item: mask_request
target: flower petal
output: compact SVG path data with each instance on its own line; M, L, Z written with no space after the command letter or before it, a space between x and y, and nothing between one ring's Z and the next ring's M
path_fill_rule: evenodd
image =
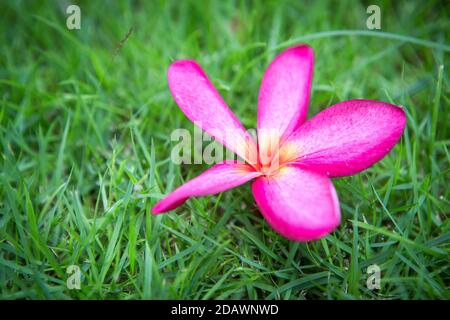
M252 166L236 161L229 160L215 165L196 177L182 185L168 195L156 204L152 209L152 213L155 214L161 213L172 210L184 203L189 197L198 196L203 196L216 194L243 184L260 175L260 173L253 170Z
M228 148L250 163L256 162L257 149L254 140L231 111L199 65L195 61L187 60L178 60L171 64L168 73L168 81L170 89L177 103L186 116L194 123Z
M258 121L257 125L258 133L258 141L261 151L270 151L265 149L270 148L270 142L265 141L271 138L279 138L286 137L306 119L309 101L313 71L314 58L313 49L306 45L300 45L287 49L277 56L269 66L264 75L259 92L258 103Z
M340 223L340 212L338 199L333 185L328 177L296 167L287 166L282 168L277 175L266 177L259 177L252 183L252 188L255 199L263 215L271 226L282 235L289 239L299 241L307 241L321 238L332 231Z
M384 102L365 100L349 100L337 104L319 113L301 126L288 140L281 150L296 155L295 161L298 166L328 175L332 177L339 176L351 175L366 169L385 156L399 140L403 132L406 122L405 114L402 108Z

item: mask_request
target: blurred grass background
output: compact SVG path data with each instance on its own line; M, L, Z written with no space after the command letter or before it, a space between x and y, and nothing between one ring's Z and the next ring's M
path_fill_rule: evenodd
M0 98L0 299L228 299L450 299L449 288L449 132L449 4L441 1L109 1L1 1ZM192 165L178 166L170 162L170 134L174 128L194 129L175 104L166 83L166 69L173 59L188 58L198 60L246 128L256 128L256 104L259 85L266 66L280 49L304 41L315 49L316 64L309 117L338 101L354 98L378 99L406 107L408 125L401 142L379 163L359 175L334 180L341 204L342 222L336 231L322 240L303 244L291 242L277 235L260 216L247 185L215 196L190 200L175 212L153 217L148 212L154 203L173 188L202 171L207 166ZM369 31L366 27L366 7L372 3L381 6L382 31ZM81 30L67 30L65 9L71 3L81 7ZM66 285L68 265L78 265L82 272L81 290L69 290ZM381 267L381 290L368 290L366 268L374 263Z

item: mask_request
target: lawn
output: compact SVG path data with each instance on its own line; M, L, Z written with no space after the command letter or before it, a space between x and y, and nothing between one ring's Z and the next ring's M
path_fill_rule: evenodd
M450 8L441 1L376 1L381 9L381 30L367 30L367 6L373 2L341 1L114 1L110 2L76 1L81 9L81 30L67 30L66 1L1 1L0 92L0 299L450 299L449 242L450 121L449 60ZM248 184L215 196L192 199L173 212L153 217L149 212L152 206L172 189L203 171L208 165L176 165L169 159L175 143L169 137L175 128L195 129L177 106L167 86L166 70L174 59L197 59L246 128L256 128L257 93L266 66L280 50L298 43L308 43L315 50L315 66L309 117L339 101L355 98L377 99L405 107L408 125L401 140L383 160L356 176L333 179L341 203L342 223L333 233L318 241L299 243L286 240L267 225L255 204ZM375 265L381 269L381 289L368 288L368 267ZM71 287L67 282L77 266L81 272L80 289Z

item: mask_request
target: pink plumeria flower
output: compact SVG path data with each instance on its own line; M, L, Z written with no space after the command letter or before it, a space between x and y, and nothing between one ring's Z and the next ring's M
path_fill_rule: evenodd
M332 106L306 121L311 89L314 56L312 48L306 45L300 45L288 49L278 55L265 72L259 92L257 126L258 143L250 136L226 104L198 64L189 60L176 61L169 67L168 80L170 89L178 105L187 117L246 161L227 161L217 164L173 191L153 207L152 213L157 214L171 210L183 204L189 197L213 195L238 186L254 179L252 186L253 195L262 214L268 222L278 233L291 240L304 241L318 239L330 233L340 222L341 217L338 197L330 178L355 174L371 166L385 156L401 138L406 122L405 114L401 107L378 101L364 100L348 100ZM225 139L217 132L228 132L232 128L232 134Z

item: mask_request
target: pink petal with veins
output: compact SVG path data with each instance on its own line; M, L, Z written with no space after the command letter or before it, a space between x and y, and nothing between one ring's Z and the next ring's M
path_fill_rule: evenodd
M309 103L314 61L313 49L306 45L300 45L287 49L277 56L269 66L264 75L259 92L258 103L258 115L257 119L258 139L260 146L261 152L268 152L271 147L267 139L272 138L281 139L287 136L306 119Z
M169 87L176 101L180 108L189 119L224 145L249 163L255 163L257 151L256 143L229 108L199 65L195 61L187 60L177 60L169 67L168 76Z
M240 162L228 160L226 161L215 165L196 177L182 185L158 202L152 209L152 213L155 214L161 213L172 210L184 203L189 197L198 196L203 196L216 194L243 184L260 175L260 173L255 171L251 166Z
M405 113L401 107L382 102L367 100L348 100L332 106L319 113L301 126L288 140L282 148L286 148L296 155L295 163L300 167L322 173L332 177L351 175L359 172L369 167L384 157L400 139L405 127L406 121Z
M259 177L252 183L252 188L255 199L263 215L271 226L278 232L285 237L292 240L301 241L307 241L320 238L330 233L340 223L340 212L338 199L334 187L329 178L323 175L308 171L295 167L283 167L277 175L266 177Z

